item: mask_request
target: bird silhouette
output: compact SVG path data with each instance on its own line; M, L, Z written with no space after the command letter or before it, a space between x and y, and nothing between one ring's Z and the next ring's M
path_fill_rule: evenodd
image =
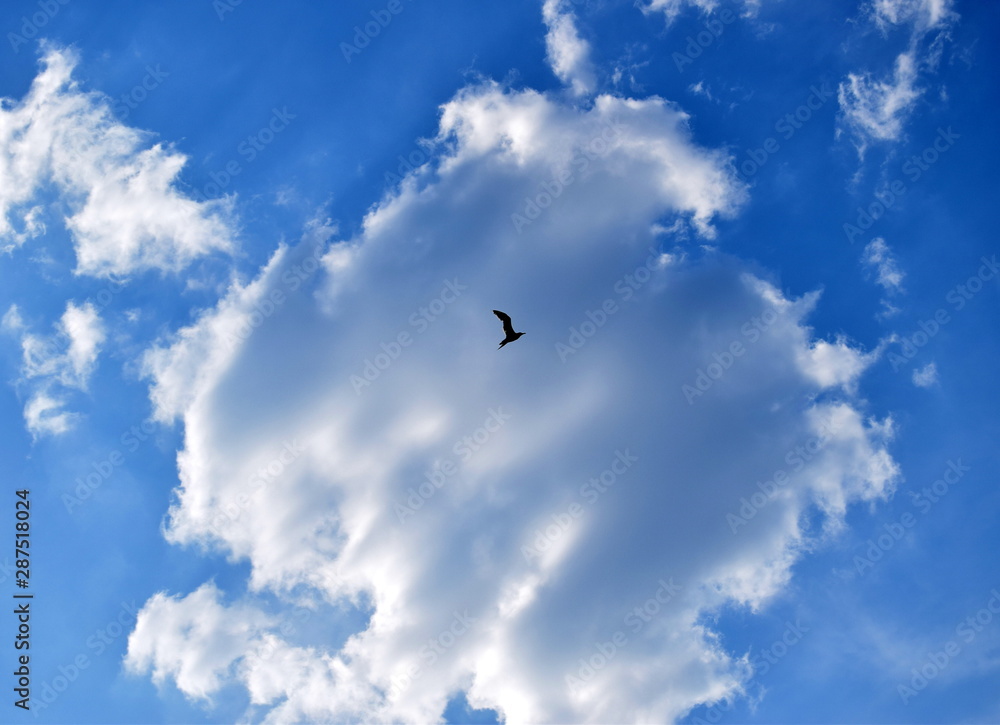
M493 310L493 313L503 322L503 329L505 333L505 337L497 349L501 348L505 345L516 340L526 333L522 332L515 332L512 325L510 316L498 310Z

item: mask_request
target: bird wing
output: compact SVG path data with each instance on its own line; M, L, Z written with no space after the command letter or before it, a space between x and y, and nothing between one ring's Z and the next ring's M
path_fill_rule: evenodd
M498 310L493 310L494 314L501 320L503 324L503 328L506 335L510 335L514 334L513 326L512 325L510 316Z

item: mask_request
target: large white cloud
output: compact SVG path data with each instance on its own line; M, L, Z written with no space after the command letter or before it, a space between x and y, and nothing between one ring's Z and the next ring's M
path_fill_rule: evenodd
M805 322L819 295L790 298L741 262L721 255L692 260L661 237L665 217L676 217L710 237L715 216L734 212L746 194L730 173L729 158L692 142L686 115L667 101L598 97L588 110L568 107L546 95L485 84L461 91L442 111L438 161L415 172L371 210L358 237L331 243L331 230L319 224L295 248L280 248L255 280L234 286L216 308L148 353L145 364L157 417L184 423L185 445L178 458L181 485L164 529L171 542L210 545L252 564L248 595L229 607L212 587L179 598L157 595L143 609L129 643L129 669L170 678L191 698L207 697L228 681L242 684L250 694L253 716L274 721L435 721L454 694L465 690L473 706L496 708L509 722L660 721L675 719L696 705L737 694L750 671L745 657L723 650L703 616L727 601L759 607L783 587L804 544L838 528L849 503L887 495L898 472L885 447L893 426L868 419L852 393L871 357L839 341L815 340ZM296 639L263 616L265 591L292 607L348 601L370 613L367 623L344 642ZM494 307L509 312L525 337L501 350ZM183 633L205 605L214 613L197 638Z
M233 239L228 200L197 202L182 195L173 184L187 159L176 151L149 142L149 135L118 122L106 97L82 90L71 75L77 62L73 51L47 45L42 60L43 68L22 101L3 100L0 107L0 248L9 251L44 232L42 208L49 199L48 187L53 186L69 213L63 220L72 236L76 251L78 273L99 276L125 274L152 268L176 272L200 255L232 249Z

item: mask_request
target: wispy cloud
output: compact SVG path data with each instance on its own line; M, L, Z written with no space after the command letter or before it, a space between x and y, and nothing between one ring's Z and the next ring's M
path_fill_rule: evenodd
M635 4L645 12L662 12L665 16L668 24L672 23L685 8L690 7L698 8L702 12L708 14L713 12L722 4L717 0L649 0L643 3L638 2ZM744 15L753 16L758 10L762 0L742 0L743 10Z
M879 74L866 71L851 73L839 84L838 93L843 125L856 139L859 154L862 158L871 142L893 142L902 138L907 120L924 91L920 83L922 71L934 70L938 62L942 43L951 24L959 17L951 8L953 0L874 0L866 9L867 13L884 33L896 27L907 29L909 33L908 48L897 56L891 73Z
M861 259L863 267L868 271L874 271L876 275L876 282L886 292L886 297L881 300L883 310L880 317L888 317L898 313L900 309L894 305L891 299L904 291L903 282L905 275L900 268L896 258L883 238L877 236L863 250Z
M864 249L862 255L862 262L864 266L877 272L877 283L888 292L897 293L903 290L904 273L900 270L897 260L883 238L877 236Z
M546 44L548 61L557 77L569 86L576 95L585 95L594 91L596 84L596 75L594 67L590 60L591 49L588 43L580 37L570 0L545 0L543 7L543 19L547 27Z
M872 0L870 11L880 28L887 30L892 26L899 26L909 24L913 26L914 32L921 33L937 28L943 27L958 18L952 9L953 0Z
M63 433L71 428L76 415L66 410L68 391L86 391L91 376L95 369L100 349L106 338L106 331L94 306L89 302L79 306L69 301L53 335L41 336L30 333L16 306L12 306L4 316L2 326L6 332L20 336L22 353L21 377L17 385L30 391L24 412L27 428L34 436Z
M938 373L935 362L931 361L921 368L914 369L912 376L912 381L917 387L928 388L934 386L938 381Z
M869 73L850 73L838 88L838 99L848 124L862 137L880 141L898 140L915 101L923 92L916 87L917 75L915 52L908 51L898 55L892 76L887 80L877 80Z

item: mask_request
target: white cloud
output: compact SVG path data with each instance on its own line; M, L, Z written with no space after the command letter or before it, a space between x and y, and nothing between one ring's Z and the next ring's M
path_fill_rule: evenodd
M885 319L900 313L900 308L891 300L904 292L903 282L905 275L900 268L897 259L883 238L879 237L873 239L863 250L861 258L862 264L866 271L875 271L877 275L876 282L882 287L886 294L880 301L882 310L875 316L880 319Z
M899 269L898 262L883 237L873 239L864 249L862 255L862 262L865 267L874 269L877 273L877 283L887 291L892 293L901 292L904 273Z
M44 387L32 394L24 408L24 416L27 428L35 438L44 435L58 435L66 432L72 428L78 416L65 410L63 400L49 396L49 387Z
M697 7L703 12L712 12L718 5L718 0L650 0L644 5L640 6L644 12L651 12L655 11L664 13L668 23L672 22L681 12L685 7L690 6Z
M933 29L945 26L957 18L953 10L953 0L872 0L871 11L878 25L884 29L892 25L912 24L917 32L926 32Z
M593 92L596 85L596 73L589 57L591 50L589 44L580 37L575 18L568 0L543 0L543 19L547 27L546 44L548 61L557 77L570 86L575 95L585 95Z
M26 378L53 377L64 386L85 391L96 362L100 347L106 337L103 325L93 304L89 302L79 306L69 301L57 327L57 335L44 338L27 333L22 339L23 361L23 373Z
M86 382L93 370L99 351L100 345L104 342L106 334L96 310L90 302L78 307L71 302L67 306L61 321L61 330L70 342L66 355L72 373L75 386L82 390L86 390Z
M842 341L815 340L805 322L819 295L792 299L724 254L693 263L651 251L658 230L678 216L711 237L713 217L734 211L746 194L730 174L728 156L693 144L684 112L663 101L597 97L589 110L568 107L542 94L485 84L464 90L442 108L440 146L449 152L418 170L371 210L358 237L335 245L314 237L276 253L255 281L235 286L218 306L148 354L146 369L158 418L183 421L186 445L177 458L181 485L165 529L169 541L211 545L252 565L247 596L234 605L220 605L218 593L204 595L210 614L199 636L184 636L191 619L174 611L191 598L150 600L128 645L130 669L170 678L191 698L207 697L227 683L241 684L250 693L254 718L286 721L436 721L451 696L464 689L472 706L497 708L508 722L669 721L700 704L739 694L749 671L742 652L727 652L702 617L729 600L760 608L785 586L805 544L840 526L847 506L891 493L898 470L886 450L893 426L868 419L850 393L872 357ZM346 640L315 640L306 649L261 621L263 591L291 606L311 598L370 607L370 621ZM792 481L734 531L731 515L781 466ZM566 681L618 631L629 643L577 690ZM500 351L494 307L507 311L527 336ZM322 270L303 285L297 273L318 242L328 248ZM806 463L789 462L789 453L822 435L823 445ZM647 621L626 617L652 600L658 613ZM654 599L671 580L681 588L663 605ZM554 542L532 555L540 532L553 532ZM284 301L267 315L260 308L277 290ZM823 531L808 529L806 511L819 512ZM232 333L250 324L254 332L229 348ZM249 654L261 641L272 655L263 660ZM400 519L409 498L419 509ZM701 390L688 404L684 387Z
M711 100L715 100L710 90L705 85L704 81L699 81L695 84L691 84L688 88L689 91L697 95L702 95Z
M42 57L43 68L22 101L5 100L0 109L0 195L0 247L8 251L44 232L41 206L49 201L47 188L52 184L69 213L63 218L75 245L78 273L99 276L126 274L151 268L178 271L199 255L232 250L233 238L228 200L199 203L180 194L174 184L187 158L159 144L149 145L148 135L123 125L114 118L108 99L96 93L83 91L71 77L77 60L71 51L49 46ZM11 217L21 219L22 231L17 231Z
M644 4L638 5L644 13L655 12L662 12L665 16L668 24L672 23L675 18L687 7L695 7L704 13L713 13L720 5L719 0L649 0ZM753 17L759 9L760 0L743 0L744 15Z
M900 138L905 120L913 108L914 103L922 91L916 87L917 76L916 61L913 50L898 55L892 77L888 80L876 80L868 73L849 73L846 80L838 86L838 99L843 113L847 122L860 137L880 141L892 141Z
M932 361L923 367L914 370L912 376L912 381L917 387L928 388L934 385L938 382L938 374L936 364Z
M163 422L171 422L192 404L198 386L187 385L194 378L203 384L211 383L233 360L243 335L252 329L249 319L254 310L252 303L260 298L264 285L269 280L268 267L254 283L244 286L237 281L231 285L229 292L213 313L202 325L184 328L168 348L154 346L144 354L143 367L146 375L154 377L157 383L150 394L154 403L154 417ZM282 245L274 254L271 267L280 262L286 251Z
M8 219L0 218L0 251L9 252L24 244L27 240L36 238L46 233L46 227L41 218L43 211L42 206L33 206L27 209L21 208L16 215L20 217L22 231L16 232Z
M24 411L27 428L34 435L62 433L70 429L76 416L64 410L70 390L86 391L102 345L106 338L106 331L94 306L88 302L79 306L69 301L53 335L41 336L29 333L16 305L12 306L4 316L2 326L5 331L21 336L22 360L21 377L17 384L30 391Z
M568 171L575 187L599 174L621 177L627 168L653 187L650 193L636 197L611 191L612 208L623 214L646 214L656 205L688 215L703 234L713 237L712 216L732 214L746 198L745 189L726 171L727 154L699 148L691 144L687 115L673 104L656 97L642 100L624 99L607 95L598 96L589 112L562 106L535 92L507 93L494 82L463 91L443 107L440 132L442 139L452 138L462 146L464 159L503 165L524 175L534 175L535 187L524 190L529 199L545 193L544 184L559 186L558 175ZM526 215L525 197L509 200L511 214ZM460 159L455 158L444 161L445 169L454 168ZM372 217L372 223L379 223L387 212ZM497 146L503 147L503 154L497 155ZM547 225L547 213L540 223Z
M895 26L908 28L910 36L907 49L897 55L892 74L878 80L871 72L848 73L847 78L838 86L838 98L844 123L852 131L858 142L859 156L863 157L870 142L893 142L901 138L907 120L924 89L920 87L921 72L931 70L937 66L950 25L959 18L952 8L952 0L874 0L866 9L883 32Z
M170 676L179 688L191 697L207 699L232 673L229 667L234 659L247 653L269 622L269 617L245 607L224 605L220 600L221 593L213 583L207 583L185 597L179 599L160 592L148 600L139 614L135 627L130 636L126 666L131 671L151 671L154 682L161 684Z
M15 333L24 329L24 322L17 305L11 305L0 321L0 328L9 333Z

